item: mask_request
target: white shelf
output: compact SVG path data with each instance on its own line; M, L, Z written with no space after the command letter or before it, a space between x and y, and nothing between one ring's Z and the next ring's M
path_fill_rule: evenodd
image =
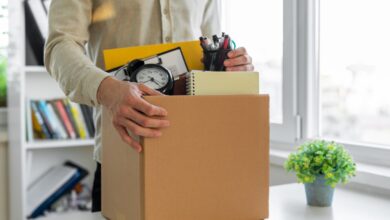
M92 139L87 139L83 140L77 139L79 140L37 140L29 142L27 142L26 147L28 150L41 149L45 149L62 148L79 147L83 147L94 146L94 140Z
M34 73L40 74L43 73L47 73L47 71L45 67L43 66L25 66L24 71L27 73L25 74Z
M12 53L9 53L8 60L9 64L8 69L8 89L7 93L8 99L8 112L4 109L0 111L0 118L7 118L8 138L7 133L1 130L5 125L0 124L0 142L8 141L8 146L9 189L9 197L8 206L9 210L7 219L16 220L26 220L28 195L27 190L29 185L49 169L65 161L70 160L78 164L88 170L90 174L84 181L91 187L93 180L93 173L96 168L96 163L93 159L93 150L94 140L90 139L86 140L46 140L26 141L27 132L27 127L26 100L45 100L65 97L64 93L54 78L49 75L44 66L38 66L26 65L26 44L25 21L23 4L24 0L9 1L9 20L12 21L13 28L9 30L10 38L10 45L12 45ZM66 213L64 219L86 219L80 216L84 213L77 213L73 216L70 214Z
M92 220L102 220L106 219L102 217L100 213L94 213L83 211L73 211L75 212L62 213L54 214L50 214L47 216L36 219L39 220L66 220L73 219Z

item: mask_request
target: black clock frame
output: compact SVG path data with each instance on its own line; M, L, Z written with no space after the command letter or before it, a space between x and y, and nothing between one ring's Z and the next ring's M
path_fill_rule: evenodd
M134 60L128 64L125 72L130 78L130 82L134 82L138 83L136 77L138 73L142 70L150 68L156 68L160 69L167 74L168 78L168 83L163 87L156 90L164 94L171 95L173 91L174 83L174 79L172 74L170 70L159 64L145 64L144 61L140 60Z

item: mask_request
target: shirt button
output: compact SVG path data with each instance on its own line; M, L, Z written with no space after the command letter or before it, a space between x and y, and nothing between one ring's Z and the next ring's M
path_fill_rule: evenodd
M163 12L166 16L169 12L169 9L166 8L166 10L165 8Z
M166 42L170 42L171 41L171 37L169 36L168 35L165 39Z

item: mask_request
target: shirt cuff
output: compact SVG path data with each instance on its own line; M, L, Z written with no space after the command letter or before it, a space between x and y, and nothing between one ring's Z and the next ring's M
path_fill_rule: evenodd
M101 83L105 78L110 76L110 74L100 69L94 73L95 74L90 74L89 80L87 80L89 85L90 85L87 90L88 95L89 99L88 101L90 105L95 107L95 106L99 105L99 103L97 97L98 89Z

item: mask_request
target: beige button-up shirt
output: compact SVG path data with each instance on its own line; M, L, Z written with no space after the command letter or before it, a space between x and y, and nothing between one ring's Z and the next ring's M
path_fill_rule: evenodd
M102 80L109 75L104 71L103 50L107 49L151 44L192 40L196 40L202 35L209 36L220 33L220 19L221 11L220 0L52 0L49 13L49 34L45 48L45 66L53 78L57 81L64 92L72 101L89 105L95 107L94 116L94 122L96 127L94 159L101 163L101 107L97 100L97 90Z

